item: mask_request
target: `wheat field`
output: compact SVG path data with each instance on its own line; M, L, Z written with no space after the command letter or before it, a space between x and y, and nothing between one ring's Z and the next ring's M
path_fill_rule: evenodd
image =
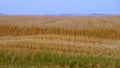
M42 68L40 67L51 68L79 68L120 68L120 16L0 16L0 63L0 67L11 68L18 68L16 67L22 68L26 67L31 68Z

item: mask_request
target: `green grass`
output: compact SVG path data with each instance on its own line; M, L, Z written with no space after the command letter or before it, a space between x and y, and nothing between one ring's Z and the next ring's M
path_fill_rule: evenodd
M0 52L0 67L4 67L5 66L6 68L10 66L12 66L16 68L17 67L25 67L25 68L30 66L45 67L43 66L56 67L54 66L59 65L61 67L65 67L66 65L70 67L71 68L75 68L76 65L82 68L87 68L90 63L92 67L94 67L99 64L102 68L108 67L112 67L114 66L116 68L120 68L120 59L106 58L98 56L99 57L85 56L87 57L83 56L73 56L65 54L63 54L51 53L47 51L42 51L44 52L37 52L33 57L33 53L31 52L25 55L16 54L12 53L12 52L8 54L4 52Z

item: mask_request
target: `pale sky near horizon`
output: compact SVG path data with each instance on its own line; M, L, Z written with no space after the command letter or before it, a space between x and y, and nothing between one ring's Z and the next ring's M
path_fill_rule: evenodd
M100 14L98 13L103 14L120 14L120 0L0 0L0 13L7 14L31 14L35 15L39 14L37 15L44 14L89 14L96 13Z

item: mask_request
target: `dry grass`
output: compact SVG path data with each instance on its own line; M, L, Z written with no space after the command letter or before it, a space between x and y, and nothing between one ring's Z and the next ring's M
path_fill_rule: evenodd
M32 16L34 17L28 16L1 16L0 19L0 34L1 36L6 35L26 35L43 34L54 34L71 35L76 35L74 36L78 35L94 37L102 38L115 39L120 39L120 17L118 16L110 16L112 17L107 16L103 17L105 16L100 17L102 16L90 17L60 17L54 16L56 17L52 16L51 17L47 16L49 17L39 16L41 17L37 16Z
M68 55L77 56L81 55L84 56L95 56L93 57L100 56L105 57L116 58L120 59L120 16L95 16L91 17L87 16L79 17L73 17L65 16L67 17L51 16L0 16L0 51L4 53L5 53L6 58L10 53L14 53L14 55L12 57L11 62L14 62L15 57L19 55L22 55L23 57L30 53L34 53L32 55L32 59L34 59L34 57L37 53L42 51L46 51L46 50L52 53L63 54L63 53ZM96 68L100 68L102 67L98 64L95 64ZM68 64L64 67L69 68ZM92 64L88 64L91 68ZM57 67L59 68L59 64Z
M115 57L113 58L118 57L120 57L120 52L119 50L120 46L119 48L120 41L116 40L117 41L111 40L107 40L107 41L104 39L91 38L87 37L81 36L61 35L47 34L43 34L45 35L41 35L27 36L28 37L24 36L18 36L10 37L12 36L1 37L0 44L1 50L3 50L4 49L9 51L10 49L14 50L15 48L15 52L18 51L20 51L20 53L25 53L21 51L27 50L38 51L45 50L53 52L61 53L65 53L75 55L80 55L89 56L87 55L94 56L100 56Z

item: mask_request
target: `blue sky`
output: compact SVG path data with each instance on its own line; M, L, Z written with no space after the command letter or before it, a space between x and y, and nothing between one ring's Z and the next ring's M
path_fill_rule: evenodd
M105 14L120 14L120 0L0 0L0 13L7 14L31 14L35 15L40 14L38 15L43 14L89 14L96 13L100 14L98 13Z

